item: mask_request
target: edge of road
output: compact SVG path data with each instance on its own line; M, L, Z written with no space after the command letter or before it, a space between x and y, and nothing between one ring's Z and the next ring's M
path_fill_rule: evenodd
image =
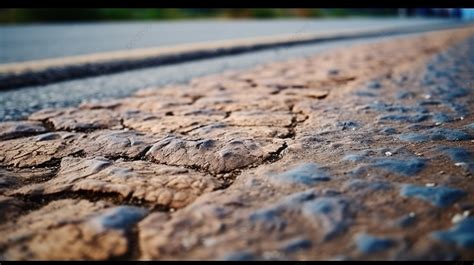
M413 26L383 27L366 30L345 30L336 32L314 33L299 33L251 38L196 43L171 46L137 49L125 51L116 51L57 58L14 63L0 64L0 90L12 89L32 85L42 85L67 80L101 75L142 68L221 56L237 54L271 48L340 40L393 35L466 27L474 25L474 23L448 21L429 25Z

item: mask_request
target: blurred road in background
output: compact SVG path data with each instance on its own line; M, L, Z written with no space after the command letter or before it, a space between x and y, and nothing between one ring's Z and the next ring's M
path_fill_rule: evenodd
M18 26L1 26L2 39L1 48L3 62L9 62L104 51L128 48L133 49L159 45L166 46L196 41L217 40L286 33L291 34L335 31L350 28L357 29L379 27L382 23L388 27L401 26L421 26L455 24L454 20L412 19L352 19L348 20L287 20L265 21L211 21L136 23L112 23ZM195 77L231 70L246 68L254 65L310 55L332 48L385 39L396 38L413 34L403 34L396 36L380 36L376 37L340 40L286 47L280 47L245 53L151 67L117 73L57 82L46 85L38 85L0 91L0 121L21 119L33 112L45 108L74 106L83 102L125 97L144 87L159 86L176 83L184 83Z
M102 52L175 45L180 44L210 41L236 39L284 34L321 33L329 32L334 33L343 30L354 29L354 31L367 30L383 27L389 28L411 26L415 27L428 25L443 24L451 20L439 19L375 18L355 18L353 19L301 19L255 20L228 21L224 20L203 20L164 22L138 22L92 23L46 24L0 26L0 63L8 63Z

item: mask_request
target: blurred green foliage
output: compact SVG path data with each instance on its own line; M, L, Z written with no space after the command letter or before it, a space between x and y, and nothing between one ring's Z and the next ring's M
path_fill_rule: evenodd
M331 9L307 9L297 8L293 9L249 8L230 9L220 8L193 8L179 9L165 8L161 9L157 8L141 9L107 8L85 9L46 9L0 9L0 23L17 23L40 22L84 21L109 21L132 20L155 20L178 19L203 18L247 18L266 19L288 17L333 17L356 16L376 16L397 15L397 9L343 9L339 8Z

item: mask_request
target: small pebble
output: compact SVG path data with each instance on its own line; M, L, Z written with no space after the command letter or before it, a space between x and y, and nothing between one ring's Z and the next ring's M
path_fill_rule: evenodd
M470 211L469 210L465 210L463 213L464 218L465 217L468 217L470 215Z
M427 94L423 97L426 99L431 99L431 95Z
M409 217L413 218L414 217L417 215L413 212L410 212L409 215Z
M467 164L464 162L458 162L454 164L456 165L454 166L463 166Z
M464 117L462 116L461 115L460 120L464 120Z
M328 74L331 75L335 75L339 74L340 71L337 69L330 69L329 71L328 69Z
M436 186L436 183L426 183L425 186L428 187L432 187Z
M457 223L461 221L466 217L461 214L458 213L454 215L451 221L452 221L453 225L455 223Z
M384 155L388 156L392 156L392 153L388 151L384 153L386 154Z

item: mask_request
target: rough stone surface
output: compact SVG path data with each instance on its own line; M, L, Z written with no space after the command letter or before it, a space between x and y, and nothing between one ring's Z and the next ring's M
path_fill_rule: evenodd
M103 158L98 157L87 159L67 157L62 160L57 177L45 182L29 185L16 190L11 194L41 195L84 191L96 193L113 194L120 196L122 200L129 199L139 200L157 205L175 208L180 208L188 204L203 193L211 191L219 186L219 182L212 177L189 169L155 164L146 161L116 162Z
M31 183L43 181L50 179L55 173L55 168L49 168L14 168L6 169L0 168L0 194L6 193L15 188L26 184Z
M102 131L93 132L81 138L77 142L80 148L80 152L85 154L88 156L94 156L96 155L110 157L119 157L131 159L137 158L143 155L150 146L160 138L147 135L143 133L132 131L108 130L100 130Z
M120 125L120 121L116 112L106 109L89 109L85 110L79 109L67 109L49 110L41 111L30 116L30 120L42 120L47 122L53 126L56 130L75 131L84 131L109 128Z
M68 199L66 200L58 200L50 203L39 209L1 225L1 229L5 232L0 240L0 249L7 249L2 253L6 259L37 259L41 256L47 259L49 255L62 254L40 251L39 256L30 252L30 248L41 248L42 245L33 244L32 239L36 237L43 237L53 231L55 227L60 227L65 224L70 224L87 216L103 209L108 205L104 203L93 203L83 200L76 200ZM54 239L48 243L52 246L59 246ZM80 253L69 253L73 255L77 255ZM64 253L66 256L68 253Z
M146 155L156 162L171 165L196 167L213 172L220 173L231 171L240 168L256 163L261 163L280 147L275 141L264 139L240 138L217 140L212 139L194 140L187 140L180 137L170 136L154 144Z
M8 122L0 122L0 140L5 140L37 134L42 133L47 131L45 127L40 122L26 121L12 121Z
M2 152L0 155L0 162L2 166L25 167L31 167L40 166L50 162L52 162L68 155L74 154L80 150L80 146L74 144L81 135L76 133L62 132L51 132L30 137L14 139L0 142L0 149Z
M24 202L15 198L0 195L0 224L1 224L9 220L12 220L21 214L21 213L26 206Z
M122 206L105 209L106 203L92 203L85 201L60 200L51 203L36 211L20 218L17 222L23 227L15 228L15 221L4 226L11 231L0 243L2 247L9 246L5 254L6 259L15 259L55 260L84 259L99 260L116 257L125 256L129 250L129 240L126 234L133 226L137 222L147 214L146 210L138 207ZM49 216L46 220L43 215ZM48 220L53 217L53 220Z
M42 110L30 116L27 121L0 123L0 259L41 260L59 259L228 260L474 260L472 232L474 153L473 107L474 32L472 27L401 37L323 52L313 56L260 65L248 70L232 71L196 78L186 84L144 89L130 97L103 102L85 103L76 108Z

